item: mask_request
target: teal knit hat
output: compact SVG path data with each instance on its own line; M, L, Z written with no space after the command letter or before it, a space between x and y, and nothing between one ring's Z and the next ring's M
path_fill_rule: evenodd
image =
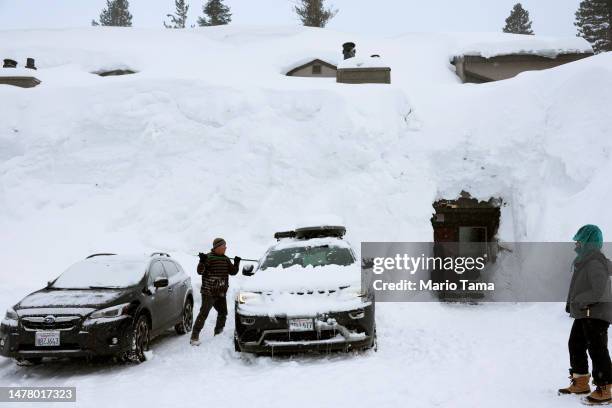
M580 248L576 248L577 255L576 261L579 261L583 257L589 253L596 250L600 250L603 245L603 235L601 230L598 226L589 224L580 228L576 234L574 235L573 240L581 243Z

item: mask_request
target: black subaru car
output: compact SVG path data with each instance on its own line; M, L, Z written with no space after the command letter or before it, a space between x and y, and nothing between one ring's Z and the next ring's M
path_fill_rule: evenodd
M0 325L0 354L23 362L38 363L45 357L76 357L115 356L122 360L135 361L144 361L151 338L173 327L179 335L191 331L193 319L193 295L190 277L186 275L179 263L164 253L155 253L150 256L121 256L113 254L95 254L73 265L44 288L27 296L7 311Z

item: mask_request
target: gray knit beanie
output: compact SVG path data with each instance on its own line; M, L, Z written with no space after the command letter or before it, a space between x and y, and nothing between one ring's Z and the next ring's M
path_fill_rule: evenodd
M226 244L226 241L222 238L215 238L213 242L213 249L215 249Z

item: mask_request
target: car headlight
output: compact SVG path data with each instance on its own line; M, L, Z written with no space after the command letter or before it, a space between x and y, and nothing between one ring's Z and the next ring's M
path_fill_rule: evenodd
M257 293L251 292L240 292L238 296L238 301L240 304L251 303L255 301L261 297L261 295Z
M9 308L6 312L5 317L5 319L10 320L18 320L18 315L14 309L13 308Z
M108 318L118 317L127 313L128 308L130 304L126 303L120 305L98 310L92 313L89 317L89 319L93 319Z

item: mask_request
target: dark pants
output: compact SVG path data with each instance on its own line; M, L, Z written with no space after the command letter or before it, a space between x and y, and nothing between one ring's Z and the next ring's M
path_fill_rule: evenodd
M192 338L198 338L210 311L214 307L217 312L217 318L215 328L215 334L220 333L224 328L227 316L227 302L225 296L211 296L202 294L202 304L198 315L195 321L192 334Z
M572 327L568 344L570 357L571 371L576 374L589 374L587 351L591 358L593 367L592 372L593 382L597 385L601 385L612 384L612 365L607 346L608 342L608 338L607 331L609 326L608 322L597 319L583 318L585 319L576 319Z

